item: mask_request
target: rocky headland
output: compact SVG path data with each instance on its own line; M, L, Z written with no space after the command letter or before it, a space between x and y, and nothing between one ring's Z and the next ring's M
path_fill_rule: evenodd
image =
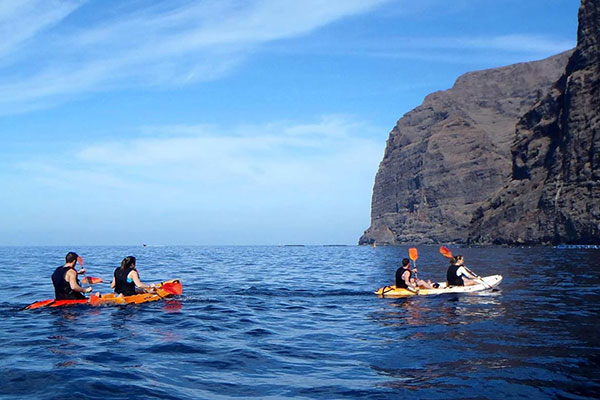
M452 89L434 93L426 97L422 105L404 115L392 130L375 181L372 200L371 225L360 239L359 244L442 243L512 244L600 243L599 114L599 25L598 0L583 0L579 13L578 43L576 49L539 61L468 73L458 78Z

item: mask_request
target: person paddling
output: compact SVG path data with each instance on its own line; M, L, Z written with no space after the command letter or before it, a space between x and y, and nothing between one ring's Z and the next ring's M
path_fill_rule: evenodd
M464 259L462 255L458 255L451 258L450 261L450 265L447 271L447 286L471 286L479 283L473 279L477 279L464 265Z
M141 282L136 267L136 258L133 256L128 256L123 259L120 267L115 268L113 279L111 283L111 288L114 288L115 293L125 296L129 296L137 294L136 287L143 289L154 289L156 285L152 284L148 285Z
M396 288L402 288L414 291L416 291L420 288L425 288L430 289L434 287L430 281L417 280L415 276L417 269L411 269L410 265L410 261L407 257L402 260L402 266L398 268L395 274Z
M87 299L82 293L88 293L92 291L92 287L83 288L80 283L77 277L78 274L83 274L87 271L82 267L78 272L75 268L76 262L82 263L81 259L76 252L68 252L65 258L65 264L55 269L55 270L51 277L54 286L55 294L55 299L60 300L64 300Z

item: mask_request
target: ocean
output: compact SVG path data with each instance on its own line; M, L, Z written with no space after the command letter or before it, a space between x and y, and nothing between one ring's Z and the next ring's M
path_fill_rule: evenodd
M239 398L284 399L464 399L569 399L600 398L600 249L515 248L451 248L454 253L465 255L465 264L481 276L500 274L505 278L497 291L392 299L375 297L373 290L393 283L395 271L409 247L309 246L185 246L81 247L0 247L0 344L0 399L226 399ZM108 280L123 257L134 254L142 282L151 283L179 277L183 283L183 295L177 299L137 305L92 307L84 306L22 310L28 303L54 297L50 276L69 250L84 256L87 274ZM418 277L443 282L448 264L435 247L419 246ZM97 284L96 291L110 292L109 284Z

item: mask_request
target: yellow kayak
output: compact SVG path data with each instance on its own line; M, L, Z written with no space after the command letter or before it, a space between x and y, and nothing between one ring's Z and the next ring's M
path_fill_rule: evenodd
M419 289L418 294L417 292L402 288L398 288L394 285L386 286L380 288L373 293L381 297L401 297L421 295L434 295L450 293L469 293L492 289L500 284L503 278L501 275L493 275L476 279L476 281L481 282L476 285L468 286L447 286L446 282L439 282L439 287L432 289Z

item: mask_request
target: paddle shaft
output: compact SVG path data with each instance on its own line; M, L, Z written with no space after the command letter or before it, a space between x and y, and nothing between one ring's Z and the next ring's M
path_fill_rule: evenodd
M481 282L483 285L490 289L492 289L492 286L486 283L483 279L483 278L476 274L467 267L463 265L463 266L467 272L468 272Z

